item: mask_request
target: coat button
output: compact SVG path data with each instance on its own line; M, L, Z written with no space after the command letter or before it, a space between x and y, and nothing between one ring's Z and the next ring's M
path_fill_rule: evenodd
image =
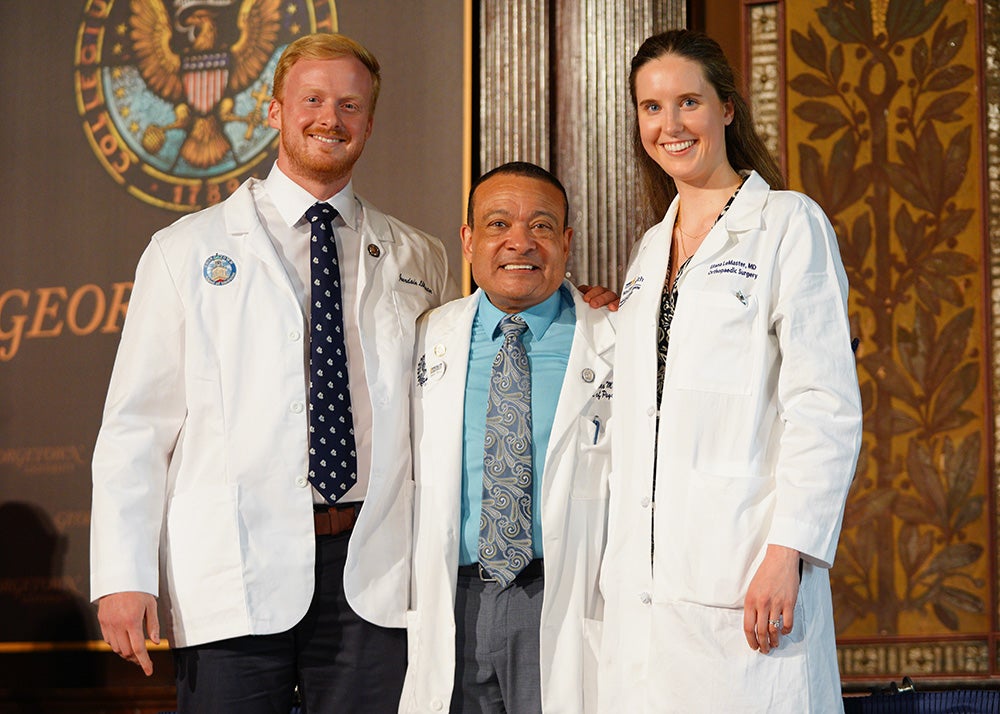
M641 500L641 505L644 509L645 508L649 507L651 501L650 497L646 496L644 496Z
M647 605L651 603L651 598L650 594L646 592L641 592L639 598L641 603Z
M433 699L431 702L431 708L435 711L441 711L443 708L443 702L438 699Z
M295 401L290 404L290 411L295 414L301 414L304 410L304 404L299 401Z
M296 342L300 340L302 336L298 330L291 330L288 334L288 339L292 342Z
M295 481L295 485L301 488L307 487L308 483L306 477L298 477Z
M651 417L655 415L656 413L656 409L654 406L650 406L647 410L647 415Z

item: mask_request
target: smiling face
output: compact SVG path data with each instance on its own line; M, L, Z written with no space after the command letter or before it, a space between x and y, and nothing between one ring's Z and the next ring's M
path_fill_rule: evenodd
M674 54L665 54L644 64L635 75L635 92L640 137L645 151L677 184L710 188L722 182L731 182L734 173L726 154L725 129L733 119L733 104L721 100L698 63Z
M268 112L268 125L280 131L281 137L277 163L283 172L319 199L328 198L345 186L372 130L372 78L367 68L352 55L320 60L303 59L295 63L287 73L281 99L272 99Z
M556 186L535 177L501 173L490 177L476 188L473 199L474 226L463 226L461 233L464 256L471 265L473 278L497 308L507 313L516 313L542 302L558 289L565 273L572 230L564 225L566 206L562 193Z

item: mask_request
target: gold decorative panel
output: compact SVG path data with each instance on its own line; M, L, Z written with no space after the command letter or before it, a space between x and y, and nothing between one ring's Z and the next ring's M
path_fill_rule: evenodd
M987 173L987 233L989 240L990 274L992 322L993 428L993 504L1000 503L1000 443L1000 5L996 2L985 2L983 11L984 80L986 105L986 124L985 128ZM994 514L995 534L1000 533L1000 508ZM994 671L1000 671L1000 651L998 653ZM995 589L995 597L1000 597L1000 582ZM994 601L994 610L1000 613L1000 603ZM995 573L1000 573L1000 564L995 563ZM1000 551L993 557L1000 558Z
M908 674L947 677L991 674L990 640L994 632L995 547L991 538L991 500L995 469L987 404L990 392L990 313L986 307L989 256L983 238L984 219L979 40L981 29L978 5L960 0L925 0L847 3L833 1L786 3L787 161L790 184L818 200L834 223L852 290L850 307L865 413L864 441L832 576L842 672L845 677Z
M747 22L749 39L747 81L747 95L752 109L755 127L771 154L783 165L783 144L781 116L784 97L781 73L781 25L779 19L779 6L777 2L751 5L747 11Z

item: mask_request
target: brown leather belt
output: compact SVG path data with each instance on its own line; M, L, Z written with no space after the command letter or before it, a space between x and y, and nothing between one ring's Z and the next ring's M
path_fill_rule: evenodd
M335 536L351 530L355 524L361 507L361 503L352 503L341 506L314 506L314 515L315 535L320 536L330 535Z

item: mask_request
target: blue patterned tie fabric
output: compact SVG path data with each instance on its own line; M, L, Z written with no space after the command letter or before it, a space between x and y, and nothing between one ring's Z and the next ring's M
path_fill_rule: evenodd
M305 214L311 225L311 298L309 440L309 481L329 503L336 503L357 481L356 447L348 377L339 265L332 224L338 212L327 203L316 203Z
M501 321L499 326L504 335L504 341L493 363L488 399L484 447L482 508L480 520L479 549L479 562L485 572L505 588L532 559L532 443L531 388L529 364L521 337L527 326L519 315L508 316Z

